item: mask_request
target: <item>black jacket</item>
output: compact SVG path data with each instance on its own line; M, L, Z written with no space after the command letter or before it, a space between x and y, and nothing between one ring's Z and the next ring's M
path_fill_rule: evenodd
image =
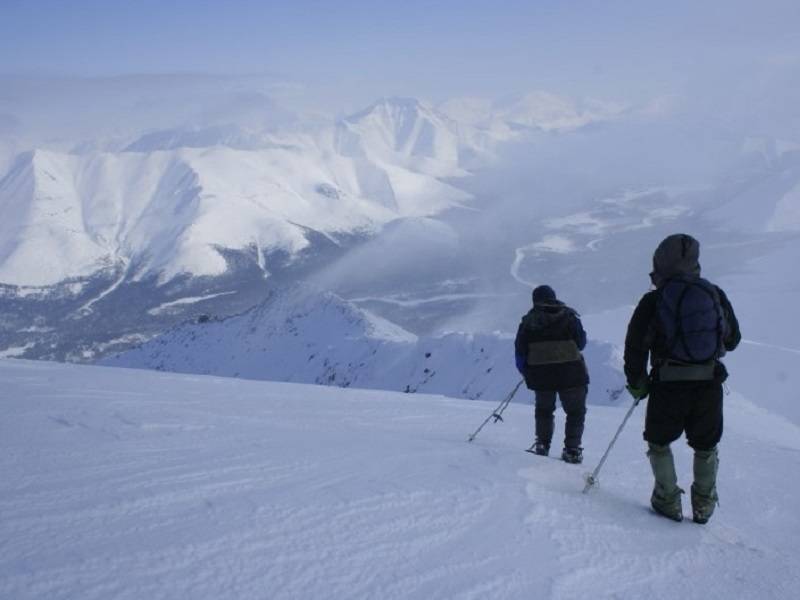
M666 341L657 326L657 304L660 290L656 289L648 292L643 296L635 309L628 326L624 354L624 371L629 384L638 386L648 375L648 354L651 367L667 356ZM725 293L715 285L727 323L727 335L723 341L726 351L732 351L737 347L741 339L739 324L732 307ZM723 364L717 360L714 380L723 381L727 376L727 372Z
M583 357L579 351L576 360L546 364L528 364L530 345L539 342L554 342L573 341L578 351L585 349L586 335L578 315L575 311L562 303L557 302L549 305L536 305L522 318L515 340L515 352L518 365L529 389L542 391L559 390L589 385L589 378Z

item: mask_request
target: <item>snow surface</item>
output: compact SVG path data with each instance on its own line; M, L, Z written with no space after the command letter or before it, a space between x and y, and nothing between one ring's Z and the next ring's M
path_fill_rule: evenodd
M584 496L582 473L594 467L622 419L626 406L590 407L585 438L586 464L575 466L525 453L532 434L532 408L524 405L509 405L503 423L488 424L472 444L465 439L499 403L427 396L11 360L1 360L3 418L0 422L0 597L17 599L264 598L274 599L587 598L731 598L788 599L800 586L798 483L788 475L800 469L800 429L733 392L726 400L726 434L721 445L720 504L710 524L675 523L653 515L648 508L651 479L641 436L643 408L638 408L607 461L598 487ZM674 445L682 487L689 488L690 452L679 442Z

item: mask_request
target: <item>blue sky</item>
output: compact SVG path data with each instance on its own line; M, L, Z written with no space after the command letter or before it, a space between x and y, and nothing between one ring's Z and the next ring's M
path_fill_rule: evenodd
M295 1L81 0L3 0L0 4L0 73L32 73L54 75L107 76L135 73L268 73L303 83L360 87L372 95L407 93L433 96L484 93L495 95L543 88L570 93L607 92L616 89L649 95L700 73L738 71L753 74L780 60L795 61L800 54L800 3L795 0L750 1L732 0L684 1L508 1L502 2L448 1Z

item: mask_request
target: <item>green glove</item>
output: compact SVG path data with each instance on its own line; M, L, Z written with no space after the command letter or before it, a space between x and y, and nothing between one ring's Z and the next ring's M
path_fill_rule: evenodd
M638 385L632 385L630 384L626 385L626 388L633 398L638 402L647 397L649 390L649 383L647 379L643 379Z

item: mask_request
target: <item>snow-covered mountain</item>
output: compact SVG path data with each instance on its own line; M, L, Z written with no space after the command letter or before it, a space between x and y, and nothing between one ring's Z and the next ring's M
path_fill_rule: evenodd
M417 336L329 292L316 292L302 285L278 293L242 315L221 319L201 318L199 322L185 323L123 354L102 360L100 364L212 375L425 393L436 393L472 399L503 397L519 378L513 363L513 338L504 335L452 333L440 336ZM601 404L616 401L624 385L613 345L591 341L585 352L591 378L590 401ZM520 393L520 400L528 395Z
M336 124L335 141L337 150L346 156L369 158L387 164L399 164L417 171L446 176L461 174L459 156L464 140L459 138L456 124L433 108L413 98L391 98L381 100L363 111L341 120Z
M233 314L255 304L268 288L282 286L281 274L290 270L294 277L341 254L347 247L378 232L393 221L435 214L469 200L469 195L437 177L383 157L347 156L336 150L336 127L319 130L246 134L241 127L211 127L201 131L184 129L150 133L119 151L66 152L40 149L19 155L0 183L0 346L7 355L85 360L137 339L145 339L188 316L203 312L202 302L219 314ZM370 135L369 128L362 127L353 138Z
M424 338L453 331L510 333L527 307L530 285L550 282L570 305L589 315L629 304L646 285L647 257L660 237L679 229L696 234L711 251L703 260L711 276L739 276L757 258L771 283L754 297L744 317L761 322L759 306L788 320L784 299L796 292L780 282L780 269L796 255L798 152L790 139L745 138L736 168L696 181L681 171L639 176L635 156L649 153L663 137L666 147L650 161L670 160L671 143L684 151L687 135L663 136L664 125L643 126L648 118L625 106L537 93L498 101L459 99L435 107L415 99L387 98L338 121L258 127L275 108L260 97L248 100L257 114L246 122L227 122L219 115L202 125L188 123L79 146L63 142L18 155L0 184L0 353L5 356L90 361L147 340L182 322L206 314L223 316L242 313L271 293L297 281L309 280ZM793 348L790 326L753 340ZM641 127L656 140L630 148L620 141ZM623 161L603 157L603 149L620 147ZM726 145L736 149L735 135Z
M270 130L246 129L233 123L149 131L114 151L78 147L72 152L37 148L19 155L0 181L0 284L23 286L51 286L70 278L83 278L114 265L132 266L126 277L137 280L155 273L162 282L183 274L194 276L217 275L228 268L220 249L251 250L265 273L264 252L281 251L293 256L310 245L308 230L323 234L373 232L396 218L435 215L469 200L469 195L442 180L466 174L465 167L506 139L511 128L531 127L543 130L572 129L605 117L588 111L580 111L565 99L541 93L518 98L478 118L455 109L457 102L443 108L466 120L460 122L417 99L388 98L327 127ZM486 127L486 120L505 123L502 127Z
M0 232L0 283L33 286L53 285L71 277L84 277L117 263L134 266L129 276L134 281L155 273L163 282L185 273L193 276L220 275L228 266L219 249L249 250L267 275L271 266L264 264L265 253L281 251L293 257L309 246L309 230L325 235L375 231L395 218L432 215L469 198L466 194L432 177L396 165L384 167L364 157L352 158L329 152L310 140L299 146L247 151L221 146L140 153L94 154L82 156L36 151L21 156L0 184L0 210L4 216Z
M218 314L234 314L257 302L267 290L304 277L378 234L393 244L379 243L366 252L386 247L386 263L397 262L417 236L405 243L399 224L473 206L473 195L461 184L470 169L490 160L497 145L515 137L507 126L491 129L455 120L421 100L388 97L359 112L327 124L318 119L302 121L262 95L232 101L245 104L248 119L226 122L224 110L188 124L136 133L133 123L121 128L116 135L78 141L58 138L17 155L0 179L0 350L6 355L85 361L137 340L147 339L177 321L210 310ZM25 136L15 134L3 142L4 152L26 147ZM463 254L456 238L451 254Z

